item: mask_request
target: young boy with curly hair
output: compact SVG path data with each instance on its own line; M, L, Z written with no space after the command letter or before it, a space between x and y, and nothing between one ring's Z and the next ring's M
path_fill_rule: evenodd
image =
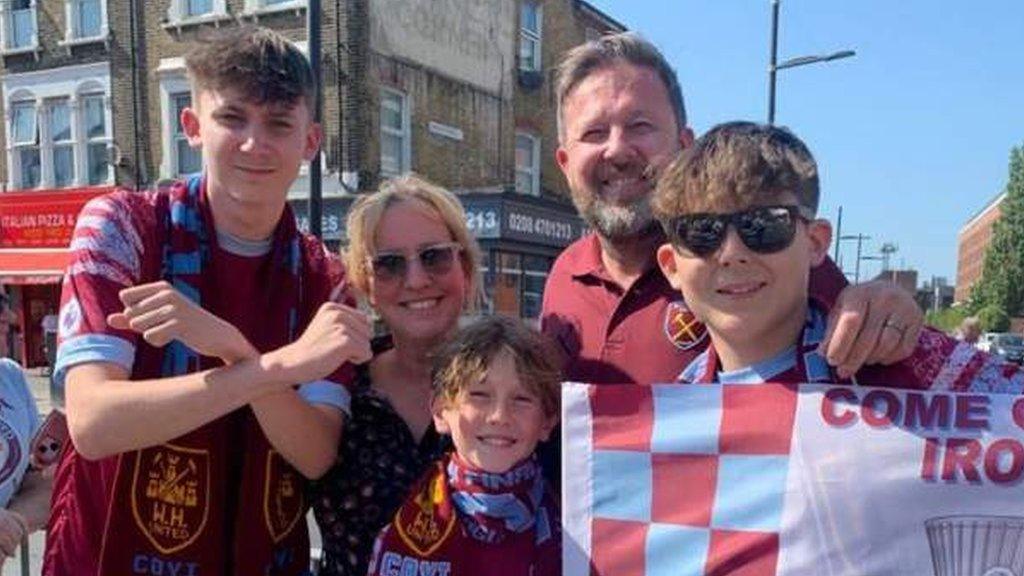
M559 359L551 344L541 335L515 319L499 316L485 317L457 333L436 355L433 372L434 383L433 416L437 431L451 436L455 451L435 464L423 477L376 542L368 574L435 574L485 574L503 576L552 576L561 573L561 532L556 501L550 492L534 452L538 442L547 438L558 419Z

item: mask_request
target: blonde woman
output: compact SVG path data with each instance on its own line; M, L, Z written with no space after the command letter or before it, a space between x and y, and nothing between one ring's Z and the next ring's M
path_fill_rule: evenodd
M344 256L350 280L383 322L388 333L374 342L374 358L360 368L352 399L352 417L347 419L336 464L318 484L313 508L323 536L324 555L319 568L322 575L365 575L375 536L388 522L424 469L442 454L444 447L431 422L431 353L456 329L460 315L474 306L479 294L479 248L465 224L465 213L454 194L412 175L386 181L378 192L358 199L349 211L347 226L350 244Z

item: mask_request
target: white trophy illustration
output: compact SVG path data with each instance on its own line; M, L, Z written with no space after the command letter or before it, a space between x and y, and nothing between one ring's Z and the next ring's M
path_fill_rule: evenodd
M935 517L924 522L930 546L935 576L1024 576L1024 518L1000 516L963 516Z

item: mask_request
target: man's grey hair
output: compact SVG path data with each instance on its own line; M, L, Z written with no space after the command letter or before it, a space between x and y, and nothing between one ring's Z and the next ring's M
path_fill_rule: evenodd
M656 72L665 86L680 131L687 125L683 95L676 73L658 49L651 43L633 32L622 32L603 36L598 39L584 43L568 51L557 68L556 81L557 126L560 142L565 140L565 129L563 113L564 102L577 85L593 73L619 62L624 62L635 66L648 68Z

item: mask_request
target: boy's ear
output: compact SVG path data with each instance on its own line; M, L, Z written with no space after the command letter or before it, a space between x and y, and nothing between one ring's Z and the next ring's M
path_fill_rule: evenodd
M180 115L179 119L184 133L190 146L195 149L200 149L202 142L201 137L200 122L198 113L191 105L183 109Z
M820 265L827 256L832 237L832 231L830 221L823 219L817 219L807 223L808 237L810 241L810 262L812 267Z
M657 249L656 258L659 266L664 276L669 282L673 289L681 292L681 284L678 278L679 273L675 250L670 243L664 243Z
M431 409L432 417L435 429L439 434L450 434L451 431L446 420L443 416L443 412L446 406L446 402L441 395L436 395L431 402Z
M559 416L553 415L548 417L542 425L540 437L540 441L545 441L549 440L551 434L554 428L557 424L559 420Z
M322 142L323 134L322 127L319 123L311 122L306 137L305 148L303 152L303 159L306 161L312 161Z

